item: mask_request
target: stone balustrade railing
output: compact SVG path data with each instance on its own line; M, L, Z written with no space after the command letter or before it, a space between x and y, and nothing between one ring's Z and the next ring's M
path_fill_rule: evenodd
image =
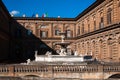
M92 72L90 73L97 72L101 72L99 71L104 72L119 72L120 70L120 65L113 65L115 66L111 65L1 65L0 68L0 74L5 73L27 73L32 72L32 73L36 72L34 73L39 72L73 72L75 73L80 72L78 73L87 72Z
M103 66L103 72L120 72L120 65L110 65L112 66L108 65L104 65L106 66Z
M22 73L27 72L46 72L50 71L50 67L48 66L44 66L36 65L38 66L34 65L16 65L18 66L14 66L14 72L16 73L20 72L18 73L24 72Z
M88 66L74 65L58 65L60 66L56 65L54 66L53 67L53 71L56 72L97 72L98 70L98 66Z
M0 68L0 73L5 73L9 72L9 66L3 65L1 65Z

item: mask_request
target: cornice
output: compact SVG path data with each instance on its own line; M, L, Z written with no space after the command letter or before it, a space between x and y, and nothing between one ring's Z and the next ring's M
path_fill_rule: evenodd
M113 29L120 28L120 23L116 24L113 24L109 26L99 29L95 31L84 34L76 37L76 39L80 39L83 38L97 34L108 31Z

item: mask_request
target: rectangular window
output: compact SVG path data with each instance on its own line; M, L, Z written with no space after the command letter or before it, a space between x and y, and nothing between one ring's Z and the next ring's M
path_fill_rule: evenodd
M99 27L100 29L104 27L104 21L102 16L99 24Z
M96 30L96 21L94 21L94 30Z
M104 26L104 23L101 23L101 28L105 27Z
M111 24L112 22L111 17L111 13L108 13L107 16L107 24Z
M90 24L88 24L88 32L90 32Z
M84 33L84 24L82 24L82 33Z
M41 36L42 38L46 38L47 36L47 32L45 31L41 31Z
M32 30L28 29L27 31L27 35L30 36L32 34Z
M78 32L77 35L81 34L80 33L80 28L78 28Z
M55 35L59 35L59 31L60 32L57 28L55 31Z
M71 31L69 30L67 30L67 37L70 38L71 36Z

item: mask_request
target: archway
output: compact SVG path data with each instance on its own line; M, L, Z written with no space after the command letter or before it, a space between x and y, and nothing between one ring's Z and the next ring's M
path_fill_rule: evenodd
M112 75L107 79L120 79L120 74L114 74Z

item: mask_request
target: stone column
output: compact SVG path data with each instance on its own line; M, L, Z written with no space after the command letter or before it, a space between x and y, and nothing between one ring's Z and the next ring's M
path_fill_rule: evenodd
M80 42L80 54L83 55L83 51L82 48L83 50L82 43L83 42Z
M116 22L120 22L120 14L119 16L120 8L120 1L118 1L116 0L118 5L117 6L117 17L118 15L117 19L118 21Z
M119 34L117 35L116 36L117 43L118 49L118 61L116 61L120 63L120 34Z
M76 24L74 24L74 30L73 37L76 37Z
M119 49L118 47L119 52L118 50L119 54L119 63L120 61L120 35L119 33L118 41L118 45Z
M63 23L63 32L65 32L65 23Z
M119 64L120 62L120 38L119 36L118 43L118 47L119 47L118 49L119 51L118 50L119 54L118 52L119 56Z
M111 62L109 61L112 59L111 50L111 44L109 40L108 41L108 37L105 39L107 43L107 61Z
M78 42L78 45L77 50L80 55L81 48L80 47L80 42Z
M113 0L113 12L112 10L113 18L113 23L116 23L118 21L117 10L118 6L117 5L117 0ZM118 13L119 13L119 12L118 11Z
M53 29L53 23L51 23L51 27L50 30L51 28L51 32L50 35L51 33L50 37L53 37L54 30Z
M40 37L40 27L38 23L36 23L35 28L36 26L36 31L35 32L37 33L35 33L37 37Z

